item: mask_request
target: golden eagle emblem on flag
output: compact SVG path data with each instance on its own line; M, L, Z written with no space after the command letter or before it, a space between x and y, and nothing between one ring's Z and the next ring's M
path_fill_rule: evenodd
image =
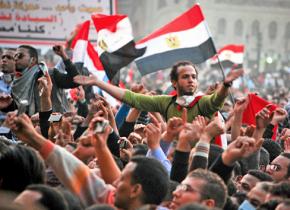
M176 48L180 47L180 41L178 37L179 36L173 35L169 35L166 39L166 43L169 48Z
M98 42L98 46L105 51L109 50L108 49L108 47L105 41L103 39Z

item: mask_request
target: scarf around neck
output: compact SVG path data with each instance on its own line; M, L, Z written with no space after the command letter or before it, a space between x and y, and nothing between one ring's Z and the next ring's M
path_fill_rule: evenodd
M27 68L22 72L22 76L18 78L15 78L12 84L12 92L13 98L17 106L20 107L22 101L27 99L28 105L26 108L26 114L27 112L30 116L38 112L37 108L39 103L40 102L36 99L40 97L35 93L39 91L35 91L35 87L40 70L38 66L39 65L35 65L31 68Z

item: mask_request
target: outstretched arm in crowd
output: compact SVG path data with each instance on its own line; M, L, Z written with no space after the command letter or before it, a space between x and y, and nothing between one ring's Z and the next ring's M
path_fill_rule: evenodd
M53 47L53 51L62 58L63 62L65 66L65 69L67 73L62 73L59 71L55 69L52 72L52 76L55 83L59 88L74 88L80 85L77 85L79 84L73 82L73 78L78 75L79 75L79 73L76 67L71 61L67 55L63 47L59 45Z
M207 168L209 151L210 149L210 141L215 137L224 133L224 127L222 123L219 119L220 118L216 117L207 125L205 120L203 116L198 116L197 115L196 120L201 128L205 128L202 131L200 138L194 149L196 149L195 150L189 170L190 171L192 171L198 168L208 169Z
M106 183L111 184L116 180L118 179L121 173L107 145L107 141L110 133L112 129L113 128L109 125L106 126L104 132L98 133L94 132L97 123L106 121L106 119L101 117L97 117L93 118L89 126L89 132L91 133L92 143L94 147L96 152L96 156L98 160L98 164L101 171L102 176Z
M52 82L48 72L47 71L45 76L38 79L38 87L41 94L40 95L40 106L39 119L41 132L44 137L48 138L48 132L50 124L48 121L49 117L52 112L51 92L52 88Z
M95 75L85 76L79 75L74 77L74 82L75 82L82 85L93 85L97 86L111 95L115 98L121 101L122 101L123 98L125 94L126 90L110 84L98 79Z
M223 82L223 85L219 85L221 86L217 89L217 93L220 97L225 98L228 96L229 92L229 87L231 86L232 82L238 78L243 75L244 72L243 69L240 69L236 70L231 70L226 76Z
M247 163L249 171L251 169L259 169L260 153L260 148L263 142L263 134L267 126L268 126L272 119L274 115L274 113L278 111L279 110L276 110L272 112L270 110L271 105L268 105L256 114L255 120L256 122L256 126L253 135L252 135L256 142L256 144L257 146L255 151L248 157L241 161L245 161Z
M69 189L81 199L85 206L91 205L95 203L113 203L113 188L105 184L103 180L98 177L94 172L91 172L89 168L77 158L70 153L64 149L54 144L46 139L35 130L28 116L24 114L17 117L15 113L8 113L8 120L9 126L13 132L17 135L17 137L37 150L38 150L41 155L48 165L52 167L57 177L59 178L63 185Z
M231 176L232 171L234 167L235 162L247 157L248 157L257 151L257 147L258 149L261 145L261 142L257 143L254 138L253 138L246 136L238 136L236 140L229 144L227 148L215 161L212 165L211 164L210 170L216 173L227 183Z
M191 123L187 123L187 111L184 107L182 117L183 124L183 127L179 134L177 145L175 150L174 157L172 163L172 168L170 176L171 179L175 181L181 182L186 176L188 171L188 167L189 155L191 150L199 139L202 132L204 128L202 124L199 123L196 119Z
M247 96L246 98L238 99L234 106L234 113L233 120L231 128L231 141L233 141L239 136L240 136L242 124L243 113L247 106L249 102L249 98Z
M273 130L274 126L275 126L282 122L286 119L287 115L287 111L285 109L281 108L277 108L275 111L272 119L268 126L266 128L263 134L263 138L267 138L271 139L273 135Z
M161 126L157 119L152 115L150 115L152 122L152 123L147 124L145 128L144 129L145 135L147 138L147 144L149 148L149 149L146 156L151 157L153 157L160 161L162 164L166 169L168 173L169 174L170 174L171 168L171 164L169 160L167 158L160 146L161 132Z

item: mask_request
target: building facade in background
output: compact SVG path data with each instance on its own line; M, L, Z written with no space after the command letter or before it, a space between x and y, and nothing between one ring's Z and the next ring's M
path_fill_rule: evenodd
M290 65L290 0L201 0L199 1L213 37L217 49L229 44L245 44L245 66L258 72L278 70ZM198 1L188 0L119 0L117 4L117 9L118 13L128 14L132 24L136 39L137 40L145 36L168 22L187 10Z

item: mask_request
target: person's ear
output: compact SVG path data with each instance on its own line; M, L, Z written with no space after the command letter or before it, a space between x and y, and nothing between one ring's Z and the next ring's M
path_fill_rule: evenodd
M237 177L236 175L235 181L236 183L240 183L242 178L244 177L242 175L238 175Z
M172 85L175 90L176 90L177 81L173 80L171 80Z
M205 199L207 200L202 200L202 202L200 202L206 206L211 207L209 208L214 208L215 206L215 201L212 199Z
M35 64L36 62L36 58L35 57L31 57L29 61L29 66L31 66Z
M139 197L142 195L143 191L141 184L136 184L132 186L131 191L130 198L134 198Z

